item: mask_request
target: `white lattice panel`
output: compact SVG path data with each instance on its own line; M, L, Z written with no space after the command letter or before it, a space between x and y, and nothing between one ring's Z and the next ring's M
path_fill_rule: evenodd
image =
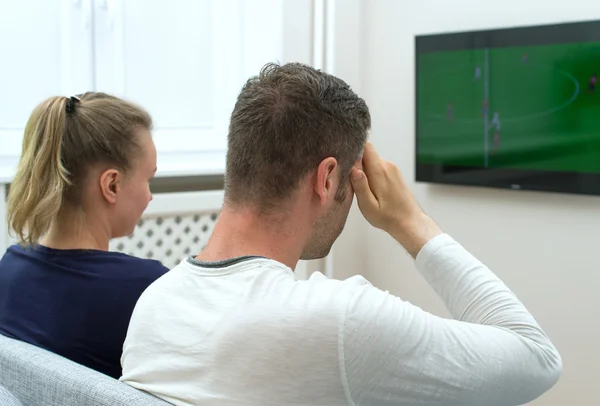
M223 191L207 191L202 192L168 193L155 195L143 216L130 236L112 240L110 244L110 249L138 257L158 260L169 268L176 266L180 261L190 255L197 255L204 248L214 228L223 200Z
M183 259L191 255L196 255L204 248L211 234L218 215L214 212L199 214L151 217L140 220L133 234L129 236L111 241L111 249L138 257L160 260L166 267L171 268L178 264Z

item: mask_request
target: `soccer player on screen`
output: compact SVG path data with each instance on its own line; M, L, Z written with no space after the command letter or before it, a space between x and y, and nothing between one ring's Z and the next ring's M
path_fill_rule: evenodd
M446 115L448 120L450 121L454 121L455 119L453 107L453 105L452 103L448 103L447 106L447 111Z
M474 80L477 80L481 78L481 70L480 66L476 66L475 69L474 76Z
M493 147L492 154L493 154L499 149L500 145L500 134L501 124L499 116L499 112L494 112L492 120L490 124L490 129L494 129L496 131L494 132Z
M528 56L525 52L522 56L522 62L523 64L527 64L528 60Z
M482 107L481 116L484 117L488 114L488 101L486 100L484 100L482 104Z
M500 146L500 132L498 131L497 130L494 134L494 141L492 154L495 154L498 150Z
M593 93L595 93L597 82L597 75L595 72L590 78L588 90Z

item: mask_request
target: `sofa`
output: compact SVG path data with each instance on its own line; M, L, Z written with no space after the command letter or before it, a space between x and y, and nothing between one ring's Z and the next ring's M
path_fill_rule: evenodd
M0 335L0 405L23 406L164 406L168 403L149 394L135 389L108 376L73 362L67 359L35 346Z

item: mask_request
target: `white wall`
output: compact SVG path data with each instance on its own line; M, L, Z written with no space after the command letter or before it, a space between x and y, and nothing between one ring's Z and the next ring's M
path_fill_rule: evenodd
M373 118L372 140L384 156L394 161L404 173L423 207L446 230L495 271L516 293L536 317L560 350L564 361L564 375L556 387L533 404L539 406L600 405L600 394L598 387L600 356L600 294L600 197L588 197L414 184L414 76L414 34L600 18L600 8L596 2L583 0L560 1L534 0L477 1L461 0L425 0L408 2L396 0L362 0L362 94L370 105ZM391 238L369 227L366 240L366 256L371 265L366 275L373 283L433 312L446 315L444 308L433 292L415 271L411 261Z
M361 58L361 49L359 45L363 36L361 18L360 14L363 0L325 0L325 59L323 69L342 78L358 93L362 95L362 68L364 64ZM353 275L362 274L367 267L365 242L367 226L355 202L354 203L345 226L344 231L334 245L328 259L328 263L332 276L338 279L344 279Z

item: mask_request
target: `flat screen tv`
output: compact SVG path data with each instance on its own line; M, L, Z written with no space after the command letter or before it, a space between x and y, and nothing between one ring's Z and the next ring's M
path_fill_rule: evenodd
M583 22L516 28L416 36L416 181L425 182L600 195L600 82L600 21Z

